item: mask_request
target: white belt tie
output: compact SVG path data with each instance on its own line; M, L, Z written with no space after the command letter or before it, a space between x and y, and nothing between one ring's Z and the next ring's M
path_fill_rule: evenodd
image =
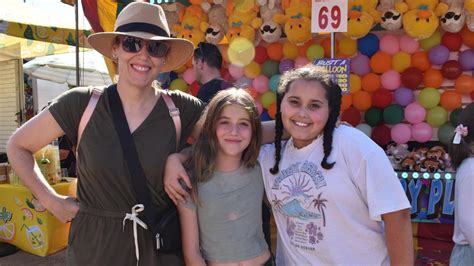
M131 211L133 212L131 214L127 213L123 220L123 232L126 221L127 220L131 220L133 223L133 229L136 258L137 258L137 263L138 265L139 257L139 250L138 241L137 228L137 224L139 224L142 228L147 229L148 229L147 225L138 217L138 214L144 210L144 205L142 204L136 204L136 205L132 207Z

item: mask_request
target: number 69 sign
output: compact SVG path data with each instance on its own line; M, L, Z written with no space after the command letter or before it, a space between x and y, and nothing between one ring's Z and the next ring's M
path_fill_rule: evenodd
M313 0L312 5L312 25L311 30L313 33L324 32L347 32L347 22L348 2L345 0Z

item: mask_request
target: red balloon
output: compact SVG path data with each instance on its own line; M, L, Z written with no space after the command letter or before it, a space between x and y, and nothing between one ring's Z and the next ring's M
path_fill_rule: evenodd
M200 88L200 87L197 81L194 81L190 86L189 90L193 96L196 96Z
M227 68L222 67L220 71L221 75L222 78L231 83L235 80L234 79L230 73L229 72Z
M474 89L470 94L471 101L472 99L474 102Z
M453 80L457 79L462 73L462 67L458 61L454 60L449 60L443 64L442 67L441 71L443 76L448 79Z
M390 90L383 89L379 89L372 94L372 103L373 107L384 108L388 106L392 103L393 97L392 92L388 91Z
M383 146L387 145L391 140L391 133L390 128L385 125L382 125L375 127L372 129L372 133L371 137L373 141L377 143L378 145Z
M261 46L257 46L255 49L255 56L254 61L258 63L258 64L262 64L266 61L268 57L267 53L266 48Z
M422 83L423 79L423 73L418 68L414 67L409 67L402 72L401 77L401 81L404 86L413 89L415 89Z
M350 107L343 112L341 116L341 120L347 122L353 126L357 126L361 121L361 115L360 111L353 107Z
M451 52L459 51L462 45L462 38L460 34L458 33L453 33L447 32L442 36L441 43L441 44L448 48Z

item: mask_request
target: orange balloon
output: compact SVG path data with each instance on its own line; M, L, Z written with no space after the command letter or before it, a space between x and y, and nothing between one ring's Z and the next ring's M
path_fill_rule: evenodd
M280 61L283 57L283 46L282 44L278 42L276 42L269 44L267 47L267 53L269 58L275 61Z
M254 100L256 100L258 98L259 94L253 87L248 87L244 89L249 95L251 95Z
M186 68L192 68L193 66L193 57L191 57L186 63L186 65L185 63Z
M308 41L302 45L300 46L298 46L298 55L302 57L306 57L305 58L307 57L306 51L307 52L308 47L312 45L313 44L313 40L310 40Z
M444 77L442 75L441 71L437 69L432 69L430 68L424 72L423 81L424 79L424 87L428 87L439 88L443 82L444 81Z
M474 79L473 77L469 75L463 74L456 79L455 84L455 91L461 94L463 94L467 95L474 91Z
M370 64L372 71L372 72L381 74L391 69L391 65L392 59L390 55L384 52L380 51L378 51L372 56L370 60Z
M412 66L417 68L422 71L426 71L427 70L431 67L431 63L429 59L428 54L424 51L418 51L414 53L411 58L411 64Z
M271 104L270 104L267 110L268 115L273 119L275 119L276 111L276 102L275 102Z
M447 110L450 111L461 107L462 103L462 98L460 94L454 91L449 91L447 90L441 94L440 105Z
M360 111L365 111L369 109L372 105L371 97L370 93L361 90L353 94L352 101L352 105L357 109Z
M341 111L345 111L346 110L351 106L352 102L352 98L351 94L343 94L341 100Z
M230 62L228 54L228 46L226 45L227 46L222 46L220 47L220 51L222 55L223 59L226 63L229 63Z
M462 39L463 43L467 45L468 47L473 48L474 48L474 32L472 32L468 29L466 24L460 32Z
M365 91L369 92L373 92L381 88L381 83L380 76L374 73L368 73L362 77L362 89Z
M329 58L331 55L331 41L330 37L328 37L322 40L320 45L323 47L325 54L325 56ZM336 44L335 45L336 49L335 53L337 53L338 52L339 42L340 41L336 40Z

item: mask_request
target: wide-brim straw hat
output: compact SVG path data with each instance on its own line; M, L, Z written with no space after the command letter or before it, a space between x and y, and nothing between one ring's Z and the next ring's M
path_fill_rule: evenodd
M142 2L133 2L126 6L118 15L113 32L102 32L93 34L88 37L89 44L97 51L103 55L113 60L112 53L112 49L114 38L118 36L131 36L141 38L147 40L163 40L170 44L170 48L166 57L164 65L159 69L163 72L174 70L185 64L193 56L194 47L192 43L185 39L170 37L170 32L163 9L160 6Z

